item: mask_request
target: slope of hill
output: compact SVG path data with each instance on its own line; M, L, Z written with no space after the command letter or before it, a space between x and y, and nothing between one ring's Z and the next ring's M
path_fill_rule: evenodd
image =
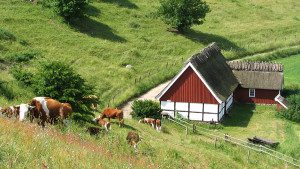
M158 18L155 13L159 4L159 0L96 0L89 6L88 16L71 24L65 23L49 9L25 1L13 0L9 1L1 0L0 12L0 21L1 29L11 34L15 38L9 39L0 38L0 57L2 61L6 59L26 55L33 55L35 59L25 64L27 70L33 70L39 65L40 61L60 60L69 63L91 84L96 87L97 94L101 99L102 107L110 102L114 105L118 105L132 97L146 91L152 87L172 77L181 66L185 59L208 44L214 41L219 43L223 50L226 57L231 59L238 58L257 53L292 47L287 53L299 53L300 18L297 12L300 6L299 1L288 0L280 1L240 1L224 0L220 1L208 0L212 11L208 15L204 25L192 27L192 30L182 35L166 31L168 27ZM7 71L1 71L1 80L10 82L8 87L15 89L13 100L1 97L1 103L6 104L30 98L32 94L17 87ZM133 64L133 69L125 69L126 64Z

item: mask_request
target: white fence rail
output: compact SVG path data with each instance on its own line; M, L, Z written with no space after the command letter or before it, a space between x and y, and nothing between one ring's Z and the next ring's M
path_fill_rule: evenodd
M187 121L176 118L167 118L171 121L185 128L186 130L186 134L188 134L188 128L191 127L193 132L198 132L205 135L209 136L215 139L224 140L225 142L229 142L240 146L249 150L252 150L258 152L264 153L270 156L278 159L283 161L287 164L289 164L300 168L300 160L294 158L277 151L274 150L264 146L251 143L244 140L239 139L223 133L210 130L201 126L187 122ZM197 129L202 129L200 130Z

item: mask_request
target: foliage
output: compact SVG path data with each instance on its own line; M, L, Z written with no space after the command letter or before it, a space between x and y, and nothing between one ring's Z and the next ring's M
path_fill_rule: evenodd
M31 86L33 83L33 73L29 72L25 70L20 67L13 67L15 68L11 69L11 73L15 79L21 83L22 84L26 86Z
M53 0L53 5L55 8L56 12L67 20L69 20L73 18L77 18L81 17L85 14L86 6L88 5L89 1L90 0Z
M93 93L93 88L85 83L85 80L78 74L68 65L62 62L54 61L55 62L46 63L42 64L38 72L34 81L33 88L36 95L50 97L58 100L62 102L66 102L71 104L74 111L76 112L80 112L80 116L75 114L75 117L81 116L81 118L74 118L77 120L88 120L87 115L93 115L90 110L90 103L83 97Z
M280 116L292 121L300 123L300 95L293 95L288 98L287 97L288 105L288 109L281 109L281 111L277 114Z
M146 117L151 118L160 118L160 111L161 113L160 105L159 103L151 100L135 100L132 105L133 113L132 112L133 117L144 118Z
M0 40L8 40L15 41L16 39L16 37L11 33L5 30L0 28Z
M7 57L9 61L21 63L19 62L27 62L35 58L36 58L37 53L29 52L23 52L21 53L16 53L11 55Z
M163 17L164 22L170 25L175 28L179 31L181 32L190 28L193 24L197 24L198 25L203 24L205 16L210 10L209 6L207 5L205 1L201 0L163 0L159 9L159 12Z

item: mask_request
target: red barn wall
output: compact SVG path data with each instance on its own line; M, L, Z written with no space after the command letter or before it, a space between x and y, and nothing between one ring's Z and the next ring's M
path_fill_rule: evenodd
M247 103L252 103L269 104L277 104L277 102L273 99L278 95L279 91L280 90L273 90L259 89L255 89L255 97L249 97L249 89L247 88L238 87L235 91L234 94L234 99L236 102Z
M205 85L193 70L190 66L185 71L169 89L160 99L160 101L165 101L169 100L173 102L184 102L203 103L218 104L217 100L213 96Z

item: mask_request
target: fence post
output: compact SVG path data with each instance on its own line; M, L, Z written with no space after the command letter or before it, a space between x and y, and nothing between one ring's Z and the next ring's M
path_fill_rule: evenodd
M194 123L193 125L193 133L197 132L196 131L196 127Z
M188 127L186 125L186 135L188 135Z
M248 163L250 160L250 150L248 150L247 159Z
M217 143L217 138L215 138L215 140L214 145L216 149Z

